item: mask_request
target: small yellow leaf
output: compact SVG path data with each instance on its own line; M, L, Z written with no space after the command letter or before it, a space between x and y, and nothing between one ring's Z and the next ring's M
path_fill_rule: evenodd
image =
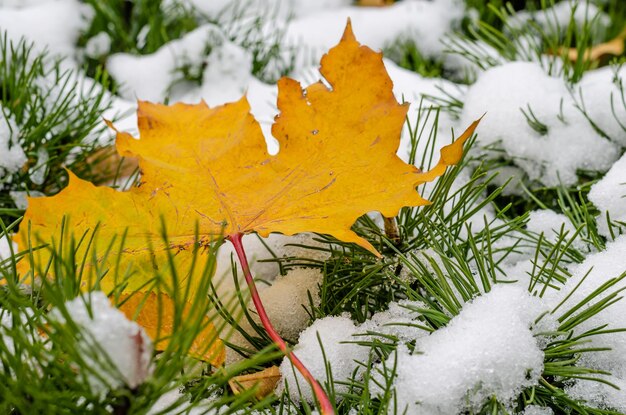
M614 56L619 56L623 54L625 50L626 34L626 28L614 38L606 42L601 43L584 50L583 59L593 62L599 62L607 57ZM570 61L575 62L579 59L579 52L577 48L567 48L567 56Z
M258 372L234 377L228 381L229 385L234 393L237 394L256 388L255 395L256 399L261 399L271 394L274 390L281 377L279 367L273 366Z
M386 6L390 5L394 3L394 0L359 0L358 4L361 6L372 7L379 7Z

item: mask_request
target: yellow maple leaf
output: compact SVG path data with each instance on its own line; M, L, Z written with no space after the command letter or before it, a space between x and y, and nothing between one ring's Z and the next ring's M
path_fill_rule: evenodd
M379 256L374 247L350 229L358 217L373 210L393 218L403 206L421 206L429 203L417 193L416 186L440 176L448 166L460 162L463 144L473 133L478 121L474 122L454 143L442 149L440 162L431 171L423 172L396 156L408 105L398 103L392 91L392 82L383 66L382 55L356 42L349 23L341 42L322 58L320 71L329 86L320 81L303 89L295 80L284 78L278 82L278 115L271 131L280 144L278 155L269 155L259 124L250 113L250 107L245 97L236 102L210 109L204 102L196 105L178 103L171 106L142 102L138 106L139 140L124 132L117 132L116 147L121 156L137 158L142 172L141 184L125 192L95 186L70 174L69 186L56 196L45 198L30 198L23 224L29 223L31 234L46 242L58 234L63 219L67 217L65 227L77 235L96 228L100 238L94 238L94 253L104 252L110 238L124 234L124 264L132 263L135 270L125 291L140 290L173 250L178 265L190 261L188 252L197 243L196 235L200 235L200 244L209 244L221 235L234 236L255 232L264 237L274 231L289 235L301 232L316 232L330 235L342 241L353 242ZM44 249L32 252L33 261L23 260L18 264L22 273L47 262L50 252ZM176 289L197 289L198 276L192 273L181 279ZM21 249L27 248L28 226L24 225L17 241ZM162 223L167 226L168 243L164 245ZM105 277L99 284L111 288L115 285ZM106 261L103 255L95 254L99 260Z

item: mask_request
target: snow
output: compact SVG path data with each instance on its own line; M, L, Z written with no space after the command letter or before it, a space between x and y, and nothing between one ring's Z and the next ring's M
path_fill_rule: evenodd
M48 50L52 55L72 57L75 51L75 46L81 32L87 28L87 23L94 11L90 7L76 0L59 0L57 1L38 2L32 1L30 6L21 8L3 8L0 13L0 33L6 31L9 39L16 43L23 37L29 41L34 42L34 48L38 51Z
M504 404L511 403L522 389L536 384L543 370L543 353L533 335L532 324L545 308L540 301L521 288L503 285L494 287L492 291L479 297L464 306L460 314L452 319L447 326L425 337L416 338L415 353L411 353L407 347L399 347L396 355L389 358L385 366L396 368L395 386L398 412L419 413L431 415L446 415L463 413L467 410L476 412L495 395Z
M528 405L522 413L522 415L553 415L554 413L552 409L548 407L542 407L535 405Z
M331 47L335 45L342 35L347 19L351 19L354 32L359 41L373 49L381 49L392 42L402 38L419 39L418 46L425 57L435 57L441 55L444 48L441 42L443 36L459 23L464 13L463 2L456 0L438 0L434 1L414 0L399 2L384 8L347 7L322 11L293 19L290 23L285 34L284 46L296 48L299 52L296 61L298 66L317 63L323 54Z
M570 246L584 254L591 252L593 248L583 240L580 234L575 237L576 229L567 216L548 209L540 209L529 212L526 224L526 232L515 230L509 231L492 244L494 260L498 262L500 279L508 281L515 281L528 287L529 276L536 268L536 257L537 241L541 235L542 241L557 244L560 239L568 242L573 238ZM563 258L560 266L567 268L571 261ZM537 263L542 264L542 258Z
M444 79L434 78L425 78L416 73L402 68L385 58L384 63L394 86L394 94L399 102L409 102L410 106L407 116L414 124L422 110L422 119L425 118L424 110L432 105L432 98L446 99L447 95L460 98L466 93L466 87L458 85ZM440 112L437 139L434 146L435 154L439 157L439 149L453 140L450 134L450 127L454 125L454 120L447 112ZM408 124L405 124L399 148L398 154L404 161L408 161L411 150L410 133ZM435 116L430 116L419 127L429 132L433 127L435 122ZM426 151L427 139L422 139L415 153L419 155ZM457 135L461 133L469 125L461 125ZM421 168L426 166L417 166Z
M626 380L622 377L604 377L598 376L598 378L602 378L606 381L608 381L620 389L616 389L603 383L581 380L576 382L573 386L566 388L566 392L575 399L585 400L590 406L603 409L613 409L624 413L626 410L626 396L624 392L626 389Z
M13 328L13 323L14 317L12 313L4 309L0 309L0 343L6 351L9 356L15 353L15 346L14 341L11 335L11 331ZM0 243L2 243L1 239Z
M600 135L577 108L564 81L545 74L537 63L514 62L486 70L470 88L466 96L460 124L467 125L486 112L481 124L478 142L481 146L497 146L502 148L506 157L525 172L529 178L547 186L570 185L577 183L577 170L607 171L620 154L618 146ZM522 110L529 114L531 110L548 129L543 135L528 124ZM494 157L501 157L502 153L496 152ZM592 93L592 89L588 87L588 93Z
M217 415L225 412L229 408L210 409L212 401L216 398L212 396L197 402L191 403L189 396L183 393L178 389L172 389L161 395L157 401L152 406L146 414L151 415L179 414L183 413L187 415Z
M348 391L348 386L341 383L350 381L354 372L359 366L358 362L367 363L370 349L353 343L359 339L351 337L361 331L348 317L327 317L316 321L302 333L293 351L316 379L323 381L326 377L326 364L329 365L335 383L334 387L339 399L341 394ZM314 402L313 392L304 378L292 366L288 359L284 358L280 368L282 376L276 391L280 393L288 386L290 398L299 403L301 398L310 403Z
M564 214L557 213L548 209L543 209L541 210L537 210L530 212L526 229L537 234L543 234L548 238L552 240L553 238L553 234L560 234L563 227L563 231L572 234L575 232L575 228Z
M5 115L5 111L0 104L0 179L6 175L14 173L20 169L26 163L27 159L25 154L18 141L19 129L13 120Z
M599 233L608 238L612 238L606 218L608 213L612 222L620 222L626 224L626 155L623 155L611 168L603 178L592 186L588 196L590 201L599 209L600 213L597 219ZM620 226L616 224L613 229L613 233L620 234ZM622 234L626 225L622 225Z
M586 72L579 84L575 85L573 89L573 94L577 104L584 109L597 128L613 142L617 143L622 147L626 147L626 101L621 91L621 87L626 85L626 68L622 67L607 66L599 69Z
M347 6L352 4L352 0L318 0L314 1L306 0L245 0L239 5L231 0L213 0L209 1L201 0L186 0L182 3L193 7L202 15L210 17L212 19L218 19L223 22L233 19L233 16L243 12L245 16L257 16L260 14L269 14L277 19L286 19L292 16L304 16L324 10L334 9ZM171 0L164 2L165 6L172 4Z
M13 8L17 9L31 6L36 5L50 1L51 0L0 0L0 7L9 8Z
M95 59L105 55L109 53L111 46L112 41L108 33L104 32L101 32L96 35L90 38L85 45L84 52L87 56Z
M421 303L407 300L401 300L403 301L391 303L388 309L374 314L368 321L364 323L362 329L387 336L394 336L401 341L408 342L427 335L427 332L417 326L421 323L417 320L419 313L413 311L420 308L426 308L426 305Z
M13 252L17 252L17 244L9 240L9 238L5 235L0 235L0 262L11 257L11 250L12 248Z
M119 92L122 97L129 100L140 99L154 101L163 101L169 94L168 90L176 78L178 69L187 66L196 70L202 66L206 55L207 48L215 43L224 41L223 36L217 25L207 24L200 27L189 33L180 39L169 42L153 54L138 56L126 53L119 53L111 55L107 61L107 69L113 78L122 85Z
M509 21L509 25L515 28L519 28L525 23L532 20L544 31L552 31L556 28L560 29L561 36L567 29L572 19L578 28L588 25L593 32L593 39L601 39L610 23L610 17L599 9L593 2L585 1L564 0L556 3L554 6L546 8L540 11L521 11L515 14Z
M121 84L120 95L128 101L137 99L161 102L169 97L174 101L196 103L203 99L209 106L215 106L238 100L245 94L251 106L251 112L260 123L271 155L278 152L278 143L271 135L271 125L275 116L278 112L275 104L277 94L275 86L270 86L252 77L252 58L249 52L229 41L217 26L208 24L200 27L180 39L168 43L153 54L140 56L123 53L114 54L107 60L107 67L112 77ZM181 79L183 66L201 77L200 85ZM132 118L127 125L133 127ZM129 106L122 103L122 108Z
M320 270L315 268L296 268L287 272L286 276L280 276L275 279L271 286L260 290L259 294L266 308L267 313L275 328L282 337L288 339L296 339L302 330L308 326L311 316L309 295L313 302L312 306L320 306L319 286L322 282L322 274Z
M42 185L46 179L47 171L47 167L50 157L48 152L45 147L41 146L37 151L37 164L30 169L29 170L30 179L34 184L38 185Z
M72 320L81 330L81 336L77 338L78 346L84 352L83 356L95 368L100 368L98 377L87 374L87 378L92 389L96 393L105 393L110 388L116 388L124 384L131 388L137 387L150 375L153 369L151 364L152 352L152 342L143 329L136 323L128 320L122 312L113 307L104 293L97 291L89 293L89 298L78 297L65 303L68 314ZM67 324L63 313L57 309L53 309L50 313L50 318L62 324ZM105 369L109 367L114 368L115 372Z
M572 268L572 276L560 291L549 293L546 299L556 307L566 296L570 295L565 304L558 312L562 313L577 304L582 302L599 287L611 279L620 277L624 272L624 259L626 255L626 236L620 236L613 242L609 243L604 251L589 255L584 262ZM588 337L585 348L607 348L611 350L595 353L584 353L578 364L583 367L606 371L614 375L608 380L626 389L626 332L614 333ZM576 397L587 400L596 407L604 408L609 407L622 412L626 412L626 394L607 385L587 380L579 380L569 389ZM606 330L626 328L624 317L626 313L626 302L622 299L600 313L588 319L575 329L575 333L580 334L607 324ZM582 312L608 294L626 286L623 281L597 299L589 301L583 307Z
M252 274L257 282L257 287L270 319L281 336L291 340L297 340L298 336L309 324L311 303L309 293L315 306L319 305L319 288L322 278L321 271L317 268L295 268L288 271L283 277L274 258L305 258L315 262L326 259L329 254L325 251L307 248L304 246L321 247L320 243L314 240L312 234L301 234L289 237L278 234L272 234L267 238L262 239L256 235L244 235L243 241ZM240 287L246 286L231 243L225 242L218 251L214 281L219 298L228 306L231 315L241 315L241 304L236 300L232 264L234 259L237 268ZM250 347L248 341L238 332L228 333L228 326L222 336L228 336L228 341L240 347ZM242 359L241 355L227 348L226 364L234 363ZM242 330L254 335L254 330L244 317L240 323ZM251 315L257 318L251 302L247 305Z

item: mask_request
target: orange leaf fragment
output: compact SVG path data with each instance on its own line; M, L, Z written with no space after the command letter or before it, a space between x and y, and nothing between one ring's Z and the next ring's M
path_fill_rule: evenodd
M271 394L274 390L281 377L281 374L278 366L273 366L255 373L232 377L228 382L234 394L238 394L256 388L255 395L256 399L261 399Z

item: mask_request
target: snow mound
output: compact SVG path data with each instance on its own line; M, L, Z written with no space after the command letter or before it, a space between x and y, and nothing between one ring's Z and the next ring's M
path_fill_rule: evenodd
M266 310L275 328L282 337L295 340L302 330L306 329L311 317L307 311L310 307L309 295L312 300L314 306L319 306L320 299L319 292L319 286L322 282L322 272L316 268L296 268L289 271L286 275L277 277L271 286L259 291L260 298L266 306Z
M528 405L522 413L522 415L553 415L554 413L552 409L548 407L542 407L534 405Z
M479 116L487 112L481 123L478 139L479 145L501 147L505 156L523 170L529 178L548 186L557 186L561 182L567 186L577 183L577 170L607 171L619 156L619 146L599 134L577 107L564 80L547 76L537 63L514 62L487 70L468 91L461 119L461 125L467 125ZM526 117L533 118L533 114L543 127L531 128ZM496 152L495 157L502 157L502 152Z
M0 235L0 262L11 257L11 252L17 252L17 244L9 239L6 235Z
M327 317L315 321L313 325L301 333L298 343L293 350L298 357L316 379L323 381L326 377L325 358L331 371L335 384L335 391L339 395L348 391L348 386L340 384L350 380L354 372L359 366L358 362L366 363L368 359L369 349L353 343L359 339L352 336L361 331L348 317ZM282 378L277 389L280 394L288 386L290 396L295 402L300 402L301 398L309 402L314 402L313 392L306 381L292 365L288 359L284 358L280 368Z
M553 6L537 11L518 11L509 21L509 26L519 28L525 23L531 20L535 22L542 30L552 32L556 30L561 34L566 31L571 21L581 30L583 26L588 25L592 31L595 39L601 38L611 21L610 17L591 2L575 0L565 0L557 3Z
M67 311L74 323L79 326L81 335L77 342L84 358L97 371L99 376L87 375L92 390L97 393L105 393L108 388L115 388L125 384L131 388L135 388L145 380L151 373L152 342L143 329L136 323L128 320L122 312L113 307L104 292L91 292L89 301L79 296L65 304ZM62 312L57 309L53 309L50 314L52 320L65 324L66 320ZM105 370L109 367L113 367L119 376L114 376L111 370Z
M610 348L605 352L583 353L578 365L612 373L612 377L606 379L622 388L621 392L605 384L587 380L579 380L568 390L574 397L587 400L589 404L601 408L609 408L623 412L626 412L626 357L626 332L616 332L586 338L591 342L584 347L593 348ZM550 293L545 298L554 305L559 304L567 295L571 295L560 311L563 312L576 304L585 301L585 298L610 279L620 277L624 272L624 259L626 255L626 236L621 236L607 245L606 250L588 256L584 262L573 268L572 276L560 291ZM598 314L588 319L575 329L576 334L581 334L605 325L605 330L617 330L626 328L626 301L621 299ZM587 308L603 298L605 294L583 306L579 313L584 313ZM606 294L608 294L626 286L623 280Z
M533 321L545 310L543 304L522 288L506 286L497 286L490 292L465 305L461 313L450 321L447 327L440 329L426 337L418 338L413 354L405 347L398 348L397 356L390 357L386 367L396 367L395 387L397 396L397 412L420 413L434 415L447 415L463 413L467 410L477 412L494 395L504 404L514 399L523 388L535 385L543 370L543 353L533 335L532 328Z
M419 317L419 313L412 311L411 308L426 308L426 305L419 302L405 300L398 302L392 302L387 310L376 313L367 321L362 325L362 332L367 330L387 336L394 336L401 341L407 342L427 335L427 332L419 328L420 322L415 320Z
M18 127L12 119L5 116L0 104L0 179L5 175L15 173L26 163L27 158L21 146L17 141L19 134Z
M31 6L20 8L5 8L0 11L0 33L6 31L9 39L17 43L22 37L34 43L35 50L40 51L47 50L53 55L68 57L72 58L76 50L76 43L81 32L86 29L89 19L93 13L92 8L76 0L61 0L57 1L40 2L30 1ZM4 3L0 1L0 6Z
M592 186L588 195L589 199L601 212L597 219L599 233L610 239L611 233L606 218L608 212L612 222L619 222L626 223L626 155L623 155L611 168L603 178ZM619 233L618 226L613 229L613 233Z
M348 19L351 19L354 32L359 42L373 49L381 49L400 38L418 39L417 45L423 55L429 58L440 56L444 49L441 38L464 17L464 6L462 1L454 0L438 0L434 1L414 0L399 2L385 8L347 7L322 11L293 19L287 28L284 41L284 49L295 48L299 51L296 61L297 66L317 63L323 54L340 39Z
M318 0L314 1L306 0L248 0L241 2L234 2L231 0L186 0L183 2L191 5L203 15L207 16L213 19L230 20L240 14L247 16L256 16L265 14L269 14L276 19L286 19L292 16L305 16L319 11L339 8L348 6L354 2L351 0ZM164 3L170 3L174 0L168 0Z
M107 69L113 78L122 85L118 93L125 99L132 100L136 98L160 102L170 95L170 88L175 81L177 76L182 76L180 69L184 67L191 71L199 71L205 62L209 49L215 45L220 45L226 41L220 29L216 25L209 24L201 26L180 39L169 42L150 55L137 56L127 53L119 53L111 55L107 61Z
M586 72L579 84L573 87L574 95L579 106L584 109L589 117L600 131L612 141L626 148L626 125L624 121L626 117L626 102L624 98L622 89L626 82L626 67L614 65Z

